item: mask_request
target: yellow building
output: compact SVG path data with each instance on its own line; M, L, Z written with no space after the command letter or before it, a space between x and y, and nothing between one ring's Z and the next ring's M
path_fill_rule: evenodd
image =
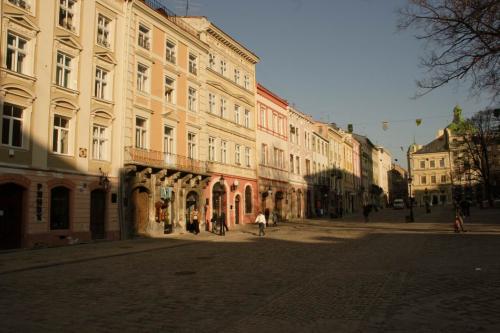
M256 97L256 89L255 66L259 60L257 56L225 32L204 17L183 17L183 21L189 23L197 32L201 40L208 45L208 55L205 69L206 73L206 92L203 109L206 119L206 133L203 138L202 146L209 149L206 156L208 171L212 176L205 191L205 207L208 219L224 214L226 222L230 227L241 223L254 223L259 204L258 200L256 152L256 117L255 113Z
M119 160L121 127L119 110L123 109L123 47L119 40L119 31L125 31L124 2L109 0L88 1L66 0L2 0L1 42L0 97L2 141L0 147L0 214L2 228L0 246L6 248L67 244L90 239L115 239L119 237L119 226L117 213Z
M440 131L435 139L426 145L411 145L408 152L409 174L409 178L410 188L409 195L414 198L415 205L425 205L426 201L434 205L439 204L451 204L453 199L452 194L453 189L452 172L452 162L450 158L449 143L449 129Z

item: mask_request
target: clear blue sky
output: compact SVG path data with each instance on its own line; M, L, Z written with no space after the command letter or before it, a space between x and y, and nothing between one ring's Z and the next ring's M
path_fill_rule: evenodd
M397 19L397 9L405 5L406 0L250 0L189 0L189 15L203 15L259 56L261 60L257 67L257 80L265 86L316 119L336 123L344 129L348 123L353 123L355 132L366 135L375 143L386 147L401 164L406 168L406 158L399 146L403 146L405 151L415 138L417 143L426 143L434 139L437 130L447 125L451 120L453 107L458 103L466 116L488 105L488 99L469 98L466 84L462 87L455 84L438 90L416 100L412 98L416 90L415 80L423 77L424 73L418 65L420 57L424 55L424 45L413 37L414 31L398 32L396 27ZM166 0L167 5L181 15L185 15L185 0ZM382 121L389 121L388 131L382 130ZM415 118L423 118L422 124L416 128Z

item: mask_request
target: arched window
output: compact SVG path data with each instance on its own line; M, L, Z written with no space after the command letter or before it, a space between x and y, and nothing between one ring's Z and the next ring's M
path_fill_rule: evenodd
M70 205L70 191L68 188L61 186L53 188L51 191L50 206L50 226L51 230L64 229L69 229Z
M245 189L245 213L247 214L251 214L252 212L252 191L251 186L247 186Z

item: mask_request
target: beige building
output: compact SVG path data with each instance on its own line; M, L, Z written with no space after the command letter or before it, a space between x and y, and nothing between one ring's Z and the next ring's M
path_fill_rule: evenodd
M291 219L304 218L307 210L307 199L308 187L307 176L310 175L312 158L311 143L311 135L314 131L314 121L312 117L301 112L294 107L288 106L289 132L288 144L289 160L289 178L290 186L289 197L290 207L287 218Z
M118 210L118 182L122 125L121 113L124 103L124 76L123 45L119 42L119 31L125 31L124 2L108 0L88 1L53 0L35 1L2 0L0 97L2 140L0 147L0 218L4 227L0 244L8 248L63 244L90 239L117 239L119 235Z
M310 178L311 183L310 186L309 215L317 217L325 217L329 215L329 204L330 180L328 152L329 148L328 133L320 122L315 124L316 129L313 133L312 138L312 175Z
M377 185L382 188L383 192L380 199L380 204L383 206L387 206L389 202L389 174L392 167L392 156L388 150L381 146L377 146L378 154L378 170L379 174L378 181Z
M452 164L451 155L449 148L449 129L439 131L437 137L429 143L423 146L415 144L411 145L408 151L409 177L408 181L410 186L409 196L414 198L415 205L425 205L426 201L433 204L452 204L453 196Z
M266 219L270 212L276 212L280 218L286 218L286 215L289 210L289 203L286 195L290 192L288 157L289 156L288 145L288 105L287 101L281 98L258 83L257 88L257 107L258 113L257 136L257 146L259 147L258 174L260 209L266 214Z
M244 46L204 17L184 17L183 20L195 28L201 40L209 46L205 71L206 75L206 92L203 98L204 104L203 109L206 119L205 134L201 143L208 151L206 156L208 171L211 175L210 181L205 191L207 219L224 214L229 227L242 223L253 223L257 213L259 203L258 198L257 175L256 121L255 106L256 87L255 68L259 58Z

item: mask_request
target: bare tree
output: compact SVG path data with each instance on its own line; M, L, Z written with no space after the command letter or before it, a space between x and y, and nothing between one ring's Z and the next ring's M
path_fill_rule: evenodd
M463 121L455 119L449 127L453 134L458 140L450 144L450 148L453 153L455 169L454 172L457 179L474 181L483 184L486 198L492 206L495 181L500 171L499 167L496 162L500 140L500 109L489 110L479 111L470 118Z
M421 64L427 71L427 75L424 79L417 81L418 90L416 97L421 96L452 81L471 80L470 93L477 96L483 93L491 94L493 101L500 99L500 1L496 0L409 0L408 5L399 11L399 16L398 28L402 30L416 29L419 33L415 37L420 40L426 41L429 51L421 60Z

